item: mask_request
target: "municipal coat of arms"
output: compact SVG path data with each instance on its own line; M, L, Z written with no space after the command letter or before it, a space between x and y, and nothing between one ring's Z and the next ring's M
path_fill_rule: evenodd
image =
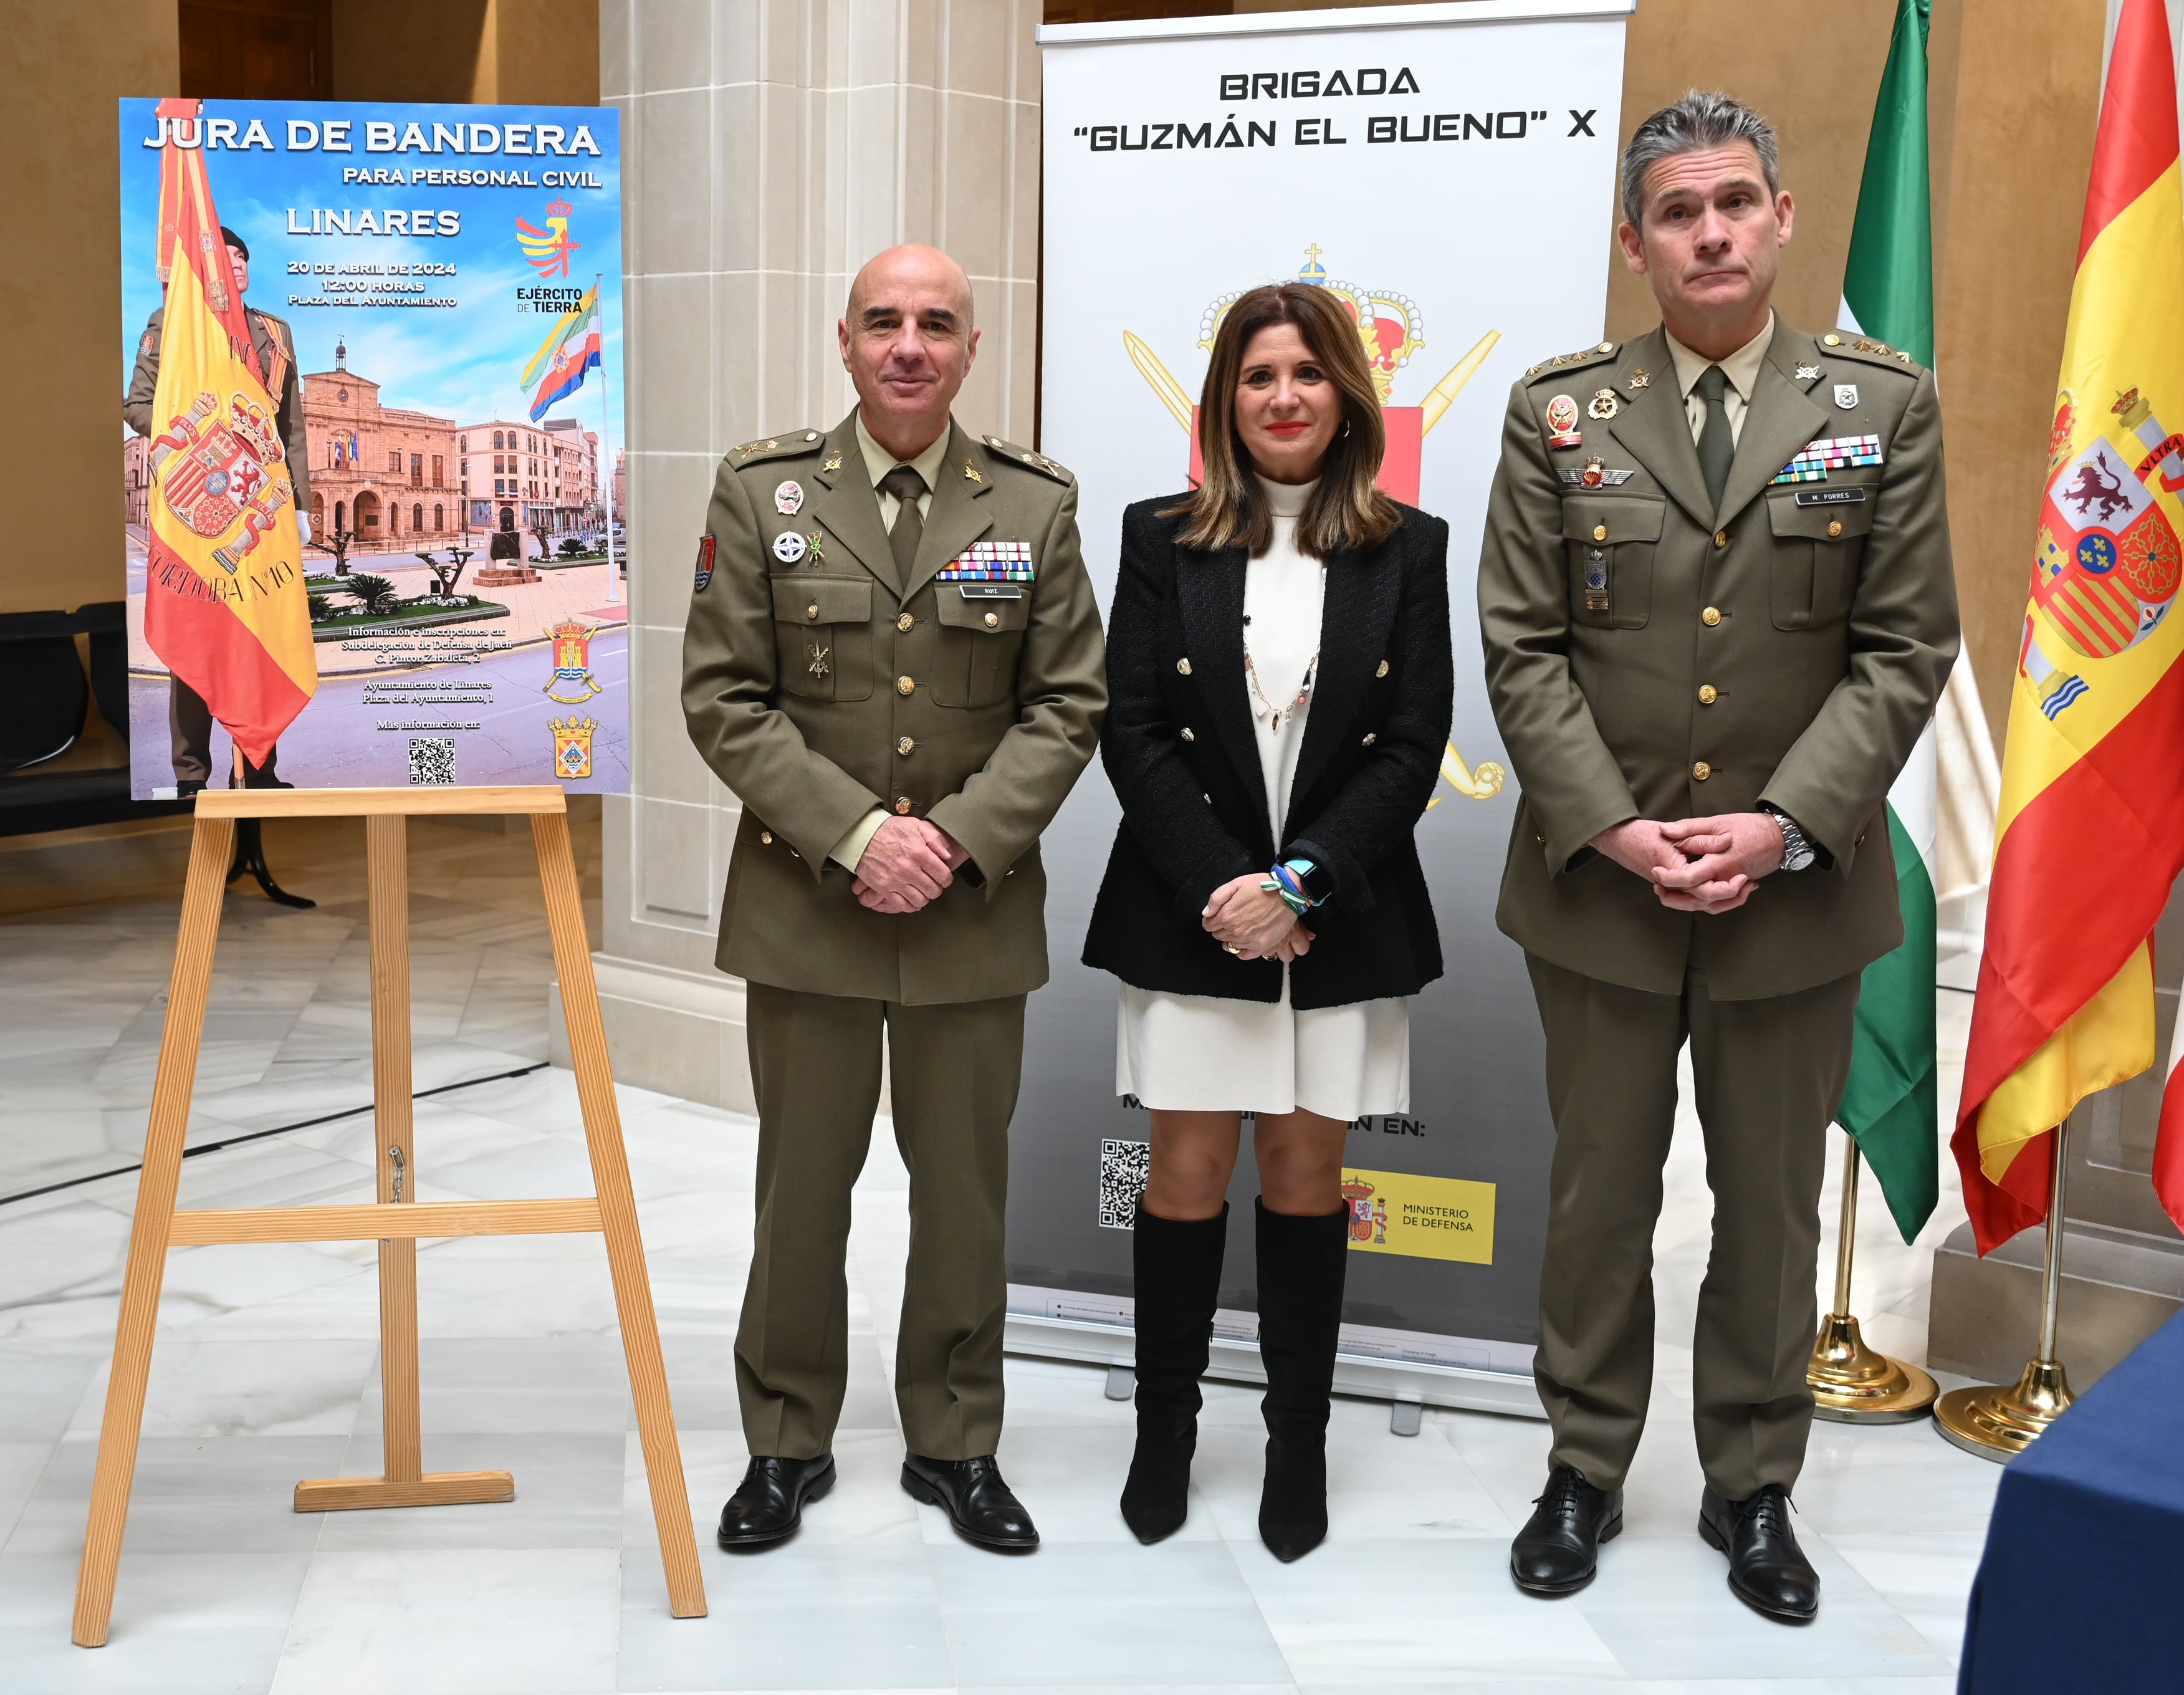
M549 728L554 739L556 773L561 779L572 781L590 778L592 774L592 744L598 722L591 718L571 716L566 719L555 718L549 721Z

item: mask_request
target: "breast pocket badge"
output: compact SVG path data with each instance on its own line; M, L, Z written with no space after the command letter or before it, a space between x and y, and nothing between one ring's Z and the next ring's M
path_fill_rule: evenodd
M772 555L783 565L794 566L803 559L810 548L804 534L793 531L784 531L775 538L772 546Z

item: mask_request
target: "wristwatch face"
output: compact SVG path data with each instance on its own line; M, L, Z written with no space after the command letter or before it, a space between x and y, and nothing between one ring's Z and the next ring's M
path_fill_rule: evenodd
M1794 872L1808 868L1814 861L1816 856L1814 850L1808 845L1801 844L1786 854L1783 868Z

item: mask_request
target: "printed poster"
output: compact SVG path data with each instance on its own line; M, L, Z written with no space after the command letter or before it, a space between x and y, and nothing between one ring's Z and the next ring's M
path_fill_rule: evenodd
M160 800L244 780L315 787L560 783L572 792L627 791L629 667L624 543L622 247L618 113L604 108L125 99L120 102L123 276L121 460L127 574L132 797Z

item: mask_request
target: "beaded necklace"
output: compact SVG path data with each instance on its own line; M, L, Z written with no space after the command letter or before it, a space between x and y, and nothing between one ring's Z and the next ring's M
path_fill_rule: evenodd
M1247 645L1245 654L1248 687L1254 700L1253 713L1256 719L1266 722L1271 715L1272 727L1278 731L1284 728L1290 717L1307 706L1312 692L1319 655L1317 652L1307 664L1299 691L1293 700L1278 710L1267 697L1261 687L1255 662Z

